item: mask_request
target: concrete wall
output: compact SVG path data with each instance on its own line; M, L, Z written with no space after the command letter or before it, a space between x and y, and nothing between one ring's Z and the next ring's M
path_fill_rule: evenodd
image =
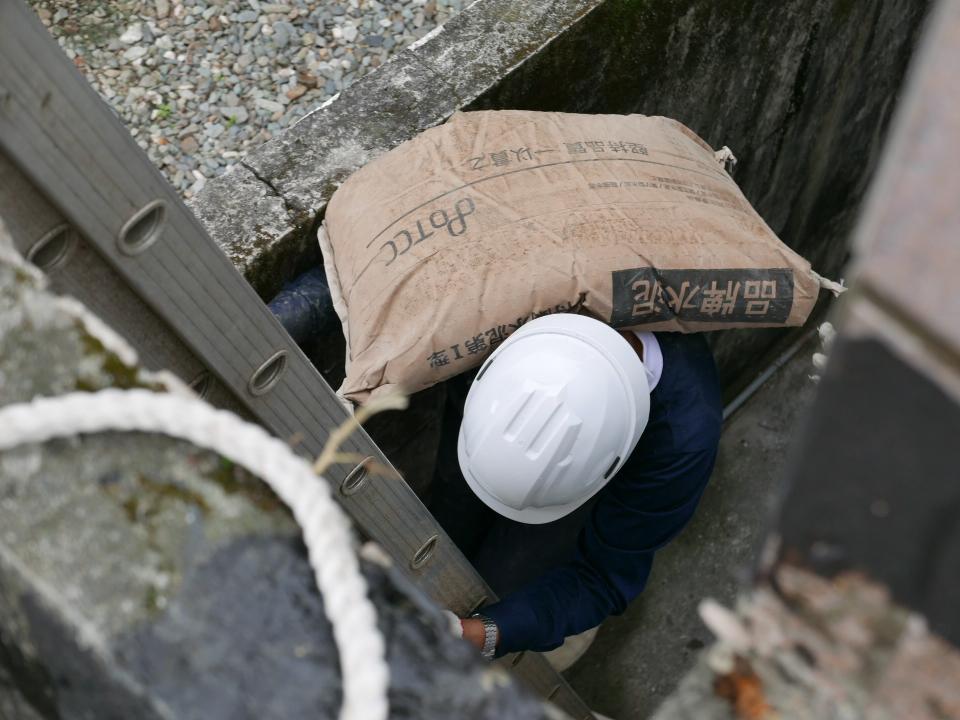
M861 201L881 153L886 130L929 2L913 0L854 2L850 0L788 0L780 2L678 0L658 2L609 0L559 37L547 51L535 55L466 109L514 108L594 113L636 113L672 116L689 126L715 147L729 145L740 159L732 175L773 230L825 276L841 276ZM780 337L778 332L749 330L715 334L716 350L724 379L731 389L752 369L758 355Z
M782 562L807 566L828 577L849 570L867 573L888 587L896 601L922 614L933 631L960 648L960 491L955 444L960 434L960 302L955 274L960 264L960 207L955 200L960 192L960 101L954 91L960 51L960 4L944 1L931 20L895 125L896 130L855 237L854 288L834 315L841 333L830 357L810 419L801 433L778 526Z
M960 486L957 482L956 440L960 433L960 308L955 273L959 265L960 195L960 101L953 90L960 51L960 4L944 0L931 18L894 123L891 139L855 236L852 288L832 314L839 331L810 413L798 427L777 520L772 525L755 589L736 603L740 619L711 624L718 640L655 715L657 720L734 720L749 706L765 717L816 718L960 718ZM717 660L738 656L732 672Z

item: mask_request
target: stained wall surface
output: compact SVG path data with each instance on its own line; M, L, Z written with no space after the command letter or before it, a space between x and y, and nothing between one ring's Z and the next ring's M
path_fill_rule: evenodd
M609 0L471 104L469 108L512 108L598 113L662 114L682 121L716 148L728 145L740 160L731 174L772 229L825 276L841 277L849 254L850 238L865 192L883 150L885 134L897 102L906 69L930 3L907 0L859 3L848 0L788 0L776 3L758 3L747 0L647 2ZM780 336L775 331L732 331L713 337L724 381L731 390L756 370L756 361Z

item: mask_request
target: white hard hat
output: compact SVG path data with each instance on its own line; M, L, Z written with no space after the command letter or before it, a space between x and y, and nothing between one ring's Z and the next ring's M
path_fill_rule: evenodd
M458 440L458 459L465 478L474 493L493 510L515 521L536 524L557 520L583 505L611 479L633 451L649 419L650 391L643 364L634 349L617 331L596 320L574 314L555 314L531 321L514 333L486 360L469 390Z

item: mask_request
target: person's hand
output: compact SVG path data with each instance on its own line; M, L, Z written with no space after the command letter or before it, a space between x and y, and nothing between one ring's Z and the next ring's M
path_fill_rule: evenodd
M451 632L457 637L463 638L472 644L479 650L483 650L485 639L485 631L483 621L477 618L470 618L460 619L453 613L447 610L442 611L450 623ZM498 631L495 646L499 644L499 629Z
M463 629L463 638L472 644L476 646L478 650L482 650L484 645L485 637L485 633L483 624L481 620L474 618L461 619L461 625Z

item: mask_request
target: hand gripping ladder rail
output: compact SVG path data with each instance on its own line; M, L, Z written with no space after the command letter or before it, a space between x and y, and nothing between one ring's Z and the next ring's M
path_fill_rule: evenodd
M334 393L104 103L74 67L23 0L0 0L0 210L21 252L47 272L54 290L77 297L130 341L147 367L171 369L213 403L259 422L279 438L299 437L298 451L313 458L321 451L329 432L347 417ZM495 597L366 433L357 431L342 448L368 459L354 468L333 467L327 474L343 507L362 531L382 546L437 603L463 615ZM588 708L539 654L524 653L500 660L541 696L551 700L575 720L592 717ZM390 467L392 476L372 482L364 467L372 459Z

